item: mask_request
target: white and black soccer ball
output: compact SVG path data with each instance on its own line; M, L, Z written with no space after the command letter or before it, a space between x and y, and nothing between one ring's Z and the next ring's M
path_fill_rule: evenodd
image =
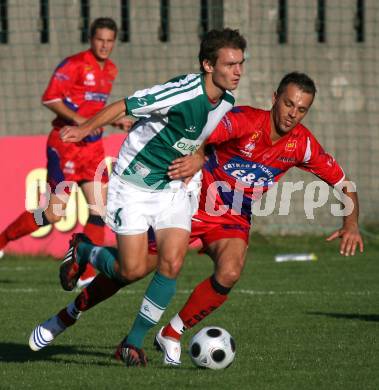
M190 356L194 364L199 367L214 369L214 370L226 368L233 362L235 355L235 342L231 335L224 329L219 327L211 326L202 329L194 335L190 342L189 351Z

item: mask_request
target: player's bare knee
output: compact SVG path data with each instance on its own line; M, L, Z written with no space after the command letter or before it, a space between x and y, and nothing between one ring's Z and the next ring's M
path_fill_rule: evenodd
M119 274L120 277L123 281L128 282L136 281L142 278L146 275L146 271L144 267L137 267L139 268L129 269L120 269Z
M240 280L241 273L239 269L230 269L223 272L221 272L217 273L217 279L219 283L225 287L231 287L238 282L239 278Z
M218 282L222 285L226 287L232 287L236 283L237 283L240 278L243 267L243 262L238 261L237 262L235 258L233 262L230 258L230 261L224 261L217 264L216 271L216 277Z
M179 274L182 267L183 261L184 260L180 258L170 259L166 258L160 262L159 269L161 273L169 278L176 278Z

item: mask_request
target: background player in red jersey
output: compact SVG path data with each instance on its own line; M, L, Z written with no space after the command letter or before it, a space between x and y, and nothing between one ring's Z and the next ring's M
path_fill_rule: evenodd
M33 212L25 211L0 234L0 250L9 242L36 231L39 227L58 222L64 214L72 184L76 182L81 188L88 204L95 205L94 184L94 176L98 165L104 158L104 149L102 141L102 129L98 129L82 142L69 144L62 142L59 136L59 131L64 125L82 123L102 109L105 105L109 96L118 71L114 63L109 59L115 44L118 30L115 21L110 18L97 18L90 27L90 49L73 55L63 60L56 68L42 97L42 103L57 115L52 123L53 127L48 138L47 145L47 179L51 192L48 207L44 210L38 209ZM92 241L101 245L104 238L104 223L98 211L91 208L84 231ZM113 124L122 129L130 128L130 120L122 118ZM106 195L105 184L109 178L103 175L101 189L103 200ZM89 270L81 279L85 279L94 276L94 270Z
M251 204L255 190L260 194L265 191L289 169L294 166L312 172L331 185L336 185L346 179L344 173L333 157L326 153L309 130L300 124L312 104L316 90L313 81L305 74L291 73L283 78L273 97L273 106L270 112L249 107L237 107L226 115L208 141L214 145L204 167L199 211L193 218L191 240L201 239L204 251L211 257L215 264L214 274L196 286L184 307L156 336L155 343L164 353L164 364L180 365L180 337L185 330L192 327L225 302L231 289L239 279L244 266L250 228ZM78 296L75 301L62 310L55 316L34 329L29 342L32 349L37 350L47 345L68 326L72 325L83 311L87 310L117 292L121 285L100 273L92 284ZM330 235L327 240L341 238L340 251L342 255L354 255L357 247L363 252L363 243L358 226L358 201L356 193L344 187L343 191L354 205L353 211L343 219L343 227ZM188 156L175 161L171 167L171 176L175 178L186 177L194 173L193 161ZM151 255L146 265L146 274L155 268L156 260ZM235 192L240 192L241 202L233 202ZM96 252L90 261L96 262ZM223 216L218 213L220 209L224 211Z

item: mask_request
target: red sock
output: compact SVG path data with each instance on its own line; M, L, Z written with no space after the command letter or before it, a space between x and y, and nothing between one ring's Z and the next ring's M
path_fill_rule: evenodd
M16 240L33 232L37 230L40 226L36 222L33 213L28 211L24 211L21 215L8 226L0 235L0 250L10 241Z
M94 244L98 246L102 246L104 244L105 230L104 224L102 225L93 224L93 223L87 221L86 225L84 227L83 231L87 236Z
M116 293L119 289L123 287L121 283L104 275L100 273L95 278L91 284L84 289L78 296L75 300L75 304L76 308L80 311L85 311L91 308L97 304L110 297Z
M211 277L205 280L196 286L183 308L178 314L186 329L191 328L210 314L227 300L227 293L218 293L212 284ZM169 324L162 330L162 335L174 338L179 340L182 334L178 332ZM228 291L231 289L222 288Z
M167 337L169 337L175 339L179 341L181 337L181 334L175 331L175 330L171 325L171 323L168 323L164 328L162 331L162 336Z
M95 245L101 246L104 244L105 230L104 224L100 225L92 223L88 221L84 227L83 231L90 239ZM96 276L97 273L94 267L89 263L87 263L86 268L84 272L80 277L81 280L85 280L92 277ZM101 220L101 217L98 218Z

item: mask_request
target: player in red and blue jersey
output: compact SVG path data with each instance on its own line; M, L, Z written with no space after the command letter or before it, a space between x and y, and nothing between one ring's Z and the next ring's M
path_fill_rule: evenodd
M300 123L311 107L316 91L313 81L304 74L294 72L285 76L273 96L273 108L269 111L246 107L238 107L227 113L207 142L213 146L203 169L202 188L198 213L193 218L191 239L200 238L205 252L215 261L215 273L195 288L185 306L156 336L155 344L164 351L164 363L169 364L179 363L180 353L180 338L184 330L192 327L226 301L228 293L239 279L244 265L251 223L252 202L257 199L285 174L292 167L297 167L314 174L331 186L337 186L345 181L348 186L341 189L354 205L351 214L344 217L343 227L329 236L327 240L341 237L340 252L344 255L354 255L357 247L363 252L363 242L358 227L358 198L340 166L330 154L326 153L311 132ZM171 169L181 175L180 161Z
M208 138L208 143L212 146L203 170L202 188L207 190L201 191L198 214L195 219L214 224L238 225L247 243L252 214L252 201L257 199L272 186L292 167L298 167L306 171L311 172L330 185L334 186L342 182L346 176L334 158L325 152L311 132L299 122L290 131L277 138L272 132L272 112L247 106L241 106L233 109L225 116L214 133Z
M215 264L215 273L196 286L184 307L156 336L155 345L164 351L164 364L180 365L180 337L185 330L191 328L225 302L231 289L239 279L244 266L249 234L252 199L268 189L289 169L295 166L313 173L334 187L346 179L343 171L333 157L325 152L310 131L300 123L310 108L316 92L313 81L305 74L291 73L283 78L273 98L273 106L270 112L249 107L239 107L228 113L207 141L212 147L202 171L203 175L199 210L193 218L191 240L200 239L203 245L203 251L211 257ZM51 319L36 327L30 338L30 345L35 351L47 345L68 326L72 325L83 311L87 310L117 292L121 285L100 273L92 284L70 304ZM356 193L346 188L342 189L354 206L353 211L344 218L342 228L331 234L327 239L341 238L340 251L342 255L354 255L357 247L363 252L363 244L358 225L358 201ZM185 157L174 161L169 174L174 178L186 177L194 172L191 158ZM151 255L145 264L146 274L155 268L156 260ZM241 202L233 202L234 191L242 192ZM120 358L120 347L115 356ZM153 242L149 249L154 252ZM96 261L95 254L92 260Z
M51 192L49 204L46 210L25 211L0 234L0 250L9 242L33 232L42 226L58 222L62 217L68 198L60 195L69 194L73 183L77 183L81 187L88 204L95 204L94 186L95 174L98 164L105 158L102 138L102 128L97 130L80 143L65 143L60 139L59 130L67 124L81 124L101 110L105 106L118 71L116 66L109 58L114 47L117 35L117 25L111 18L98 18L92 24L90 30L90 49L71 56L62 61L55 70L42 97L42 103L57 115L52 122L53 128L48 138L47 145L47 179ZM96 243L102 244L104 237L104 223L97 210L90 209L89 218L84 228L85 233ZM106 193L105 184L109 178L104 174L100 179L102 183L102 196L105 200ZM126 127L130 124L123 119L114 123L119 127ZM67 182L63 187L63 182Z

